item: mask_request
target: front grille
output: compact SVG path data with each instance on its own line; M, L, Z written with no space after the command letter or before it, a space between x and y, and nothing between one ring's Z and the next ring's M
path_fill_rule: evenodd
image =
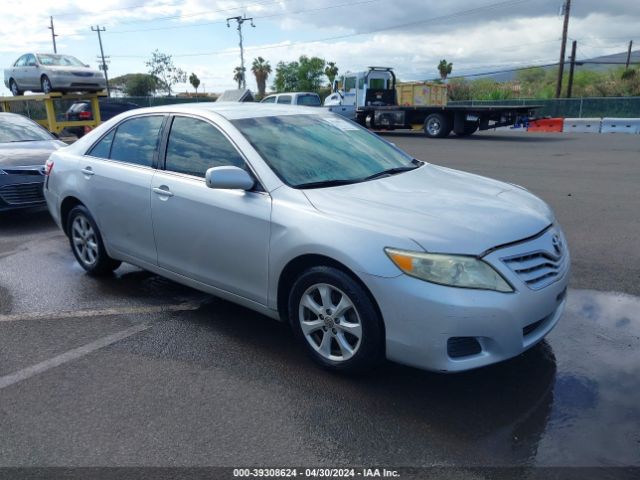
M502 259L506 265L516 273L528 287L534 290L538 290L549 285L561 277L566 269L566 256L563 251L560 255L554 255L549 252L543 251L538 251L510 257Z
M16 184L4 186L5 187L0 188L0 198L9 205L24 205L44 202L43 185L42 181L36 183Z
M450 358L459 358L477 354L482 351L481 345L475 337L450 337L447 342L447 352Z
M34 167L21 167L9 168L5 167L1 170L8 174L17 175L28 175L39 176L44 175L44 167L32 168Z
M83 77L90 77L94 76L94 73L92 72L75 71L71 73L74 74L72 75Z

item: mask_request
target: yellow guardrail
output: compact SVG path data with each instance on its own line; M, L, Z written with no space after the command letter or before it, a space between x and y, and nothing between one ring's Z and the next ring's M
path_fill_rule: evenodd
M42 94L23 96L0 97L0 105L3 112L12 112L11 105L24 102L42 102L44 106L46 114L46 118L42 119L33 119L38 123L51 132L58 134L66 127L81 126L88 126L94 128L101 123L99 103L99 98L107 96L105 92L90 93L66 94L56 92L48 94ZM56 117L55 100L90 100L92 115L92 120L64 121L58 121Z

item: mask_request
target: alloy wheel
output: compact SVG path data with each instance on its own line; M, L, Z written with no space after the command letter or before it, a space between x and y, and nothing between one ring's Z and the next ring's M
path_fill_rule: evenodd
M96 235L94 230L87 218L82 215L77 215L73 220L71 232L73 244L73 247L78 257L87 267L91 267L97 262L99 253Z
M440 120L437 118L432 118L427 121L427 129L429 133L433 136L437 136L440 132L442 127Z
M47 94L50 93L52 88L50 80L49 81L48 77L44 76L41 81L43 93Z
M18 96L20 95L17 84L16 83L14 80L12 80L10 86L11 91L13 96Z
M344 292L332 285L325 283L319 283L311 286L301 296L298 315L301 329L305 338L315 351L324 358L336 362L340 362L348 360L354 356L360 346L362 338L362 324L357 310L353 302Z

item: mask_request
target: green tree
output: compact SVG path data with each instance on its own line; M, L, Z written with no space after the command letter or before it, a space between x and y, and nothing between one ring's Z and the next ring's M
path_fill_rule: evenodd
M162 90L166 91L169 97L172 93L172 86L178 83L182 83L186 82L187 73L174 65L171 55L167 55L156 50L152 54L152 58L145 63L149 69L149 74L158 79Z
M338 74L339 68L337 67L335 62L328 62L324 70L324 74L328 77L330 88L333 84L334 80Z
M302 91L308 91L317 92L322 87L325 65L325 60L318 57L308 57L304 55L299 58L298 79L298 88Z
M274 83L272 87L276 92L294 91L298 90L298 77L299 63L295 61L291 62L285 62L281 61L276 65Z
M233 80L237 82L238 85L238 89L241 89L244 78L245 68L238 66L239 67L235 67L233 73L234 73Z
M452 73L453 64L446 61L446 59L442 59L439 63L437 67L442 81L446 80L447 76Z
M196 97L197 95L197 91L200 84L201 83L200 80L195 73L191 73L191 74L189 77L189 81L190 83L193 87L196 93Z
M269 75L272 71L271 65L260 56L253 60L252 67L252 71L256 79L258 90L258 94L262 97L264 97L266 90L266 82Z
M127 74L110 79L110 85L122 89L125 94L129 96L148 96L154 93L158 82L156 78L148 74L140 73L135 73L133 74Z

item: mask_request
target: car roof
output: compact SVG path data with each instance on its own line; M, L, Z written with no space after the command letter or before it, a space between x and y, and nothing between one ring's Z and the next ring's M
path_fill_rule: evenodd
M278 93L275 93L267 95L268 97L272 96L287 95L316 95L320 96L317 93L313 92L282 92Z
M195 113L200 112L203 114L211 113L216 114L228 120L233 120L246 118L303 114L316 115L327 111L312 107L293 106L293 105L261 103L253 102L238 103L228 102L200 102L202 103L177 104L143 108L128 111L129 116L153 113Z

